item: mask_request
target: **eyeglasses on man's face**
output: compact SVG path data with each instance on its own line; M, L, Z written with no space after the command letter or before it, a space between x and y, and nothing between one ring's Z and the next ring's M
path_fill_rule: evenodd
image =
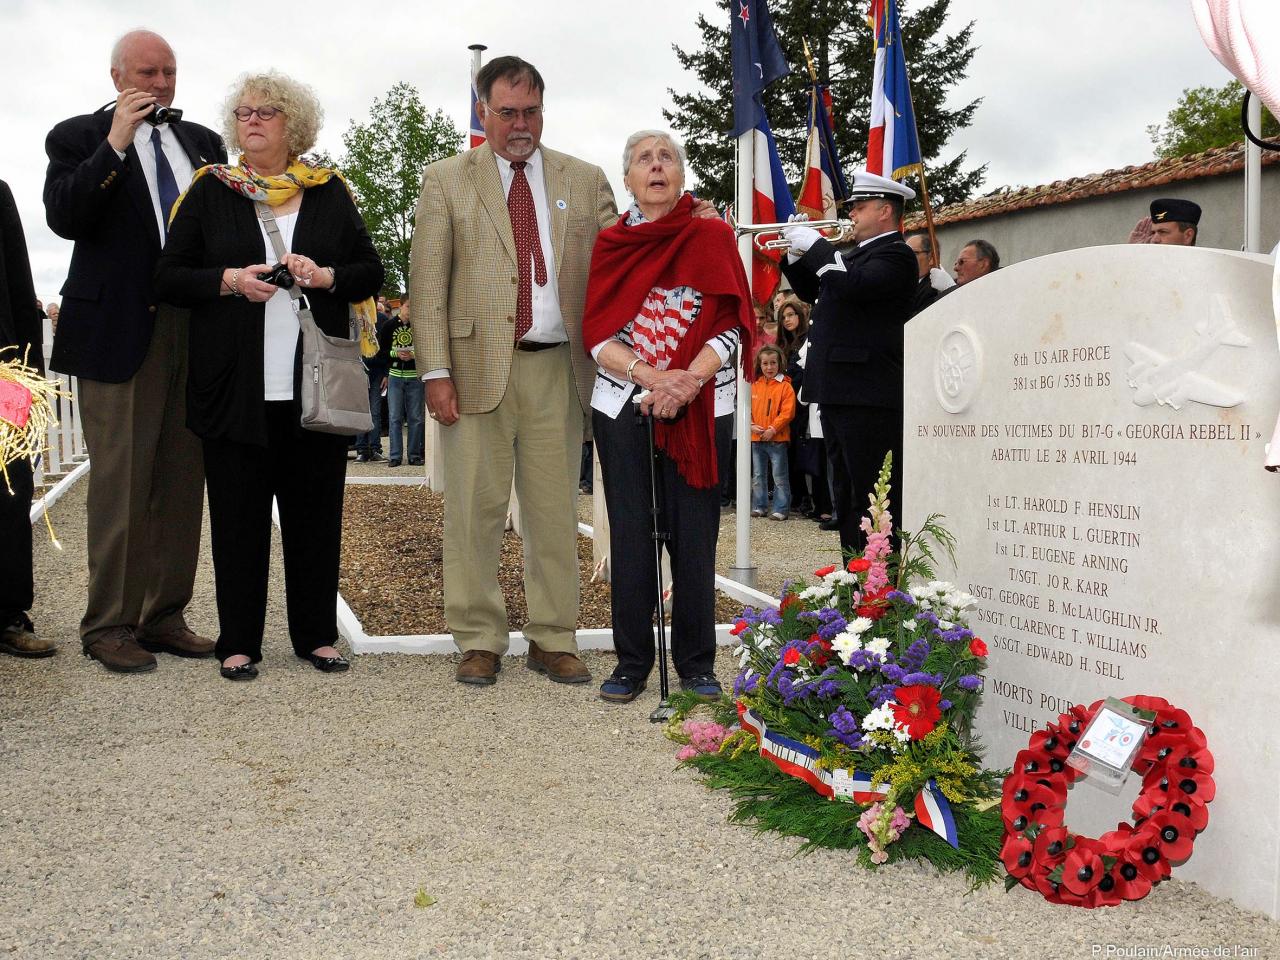
M278 114L283 113L282 109L271 106L264 106L255 108L244 106L239 106L232 112L239 122L248 122L252 116L256 115L264 122L272 120Z
M504 123L512 123L518 118L522 117L526 123L532 123L542 115L543 107L540 105L519 109L509 107L497 109L490 107L486 108Z

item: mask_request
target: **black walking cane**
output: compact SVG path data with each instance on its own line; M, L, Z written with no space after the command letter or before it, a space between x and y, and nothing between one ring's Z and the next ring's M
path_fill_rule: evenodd
M659 474L658 449L655 442L655 418L651 410L649 415L644 415L641 411L637 401L636 414L646 422L648 438L651 488L651 523L654 546L656 581L658 655L659 662L660 703L651 713L649 718L652 723L667 722L676 714L668 702L669 685L662 577L662 558L663 544L669 540L669 533L663 529L663 518L662 487Z

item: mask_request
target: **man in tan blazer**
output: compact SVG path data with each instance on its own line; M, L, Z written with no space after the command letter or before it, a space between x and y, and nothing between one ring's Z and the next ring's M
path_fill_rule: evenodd
M600 168L540 146L544 81L534 66L516 57L498 57L485 65L475 79L487 144L426 167L412 244L410 291L418 366L425 380L428 413L440 423L445 485L445 606L448 625L463 656L456 675L460 683L493 684L508 643L507 613L496 575L513 475L521 508L528 621L523 631L530 645L527 666L559 682L582 683L591 677L577 656L575 633L579 604L576 494L583 429L595 371L583 347L581 322L592 249L598 232L618 218L612 190Z

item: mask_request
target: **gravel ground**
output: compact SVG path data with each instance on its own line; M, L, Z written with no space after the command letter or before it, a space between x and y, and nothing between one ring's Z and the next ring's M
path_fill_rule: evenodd
M111 675L77 655L76 625L85 593L83 484L55 507L54 522L67 550L57 553L37 535L37 624L60 643L60 655L49 661L0 660L0 954L39 959L297 958L846 958L853 957L1042 958L1107 956L1106 948L1249 946L1261 957L1280 956L1280 925L1174 880L1141 902L1096 912L1051 906L1026 891L987 888L968 896L963 882L911 864L864 872L838 851L796 856L798 844L727 823L728 800L674 769L673 749L646 720L655 692L624 708L602 704L591 687L555 686L509 658L495 688L471 688L452 682L455 657L361 656L347 675L320 675L288 652L277 576L262 678L246 685L222 682L212 663L163 658L158 672L133 678ZM214 632L208 540L190 620L196 628ZM610 669L609 656L589 653L585 659L598 678ZM437 901L424 909L413 906L418 890Z

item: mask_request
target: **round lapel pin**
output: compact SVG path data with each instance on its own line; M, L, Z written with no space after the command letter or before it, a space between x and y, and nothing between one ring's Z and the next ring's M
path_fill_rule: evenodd
M556 205L560 210L564 210L567 208L567 204L565 200L560 199L556 201Z

